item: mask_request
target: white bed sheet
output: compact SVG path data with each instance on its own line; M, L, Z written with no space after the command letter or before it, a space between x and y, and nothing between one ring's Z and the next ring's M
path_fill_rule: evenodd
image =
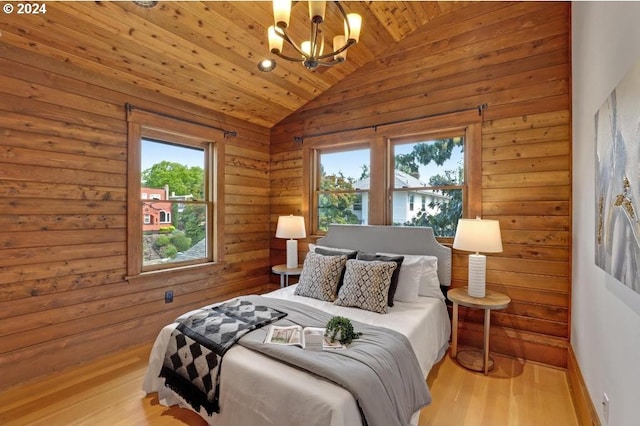
M350 426L361 425L360 414L353 396L345 389L319 377L289 366L239 345L234 345L225 355L221 375L220 402L221 412L210 417L203 410L199 414L211 425L260 426L264 425L295 426ZM440 360L446 351L451 331L448 313L443 300L421 296L417 302L409 303L396 302L387 314L379 314L355 308L346 308L318 300L294 295L295 285L269 293L264 296L290 300L312 306L334 315L346 316L356 321L393 329L407 336L416 354L425 378L433 365ZM158 377L169 337L176 323L163 327L157 338L150 355L149 366L144 379L143 389L146 393L157 392L161 404L166 406L177 405L190 408L179 396L164 386L164 380ZM411 424L417 424L419 413L415 414Z

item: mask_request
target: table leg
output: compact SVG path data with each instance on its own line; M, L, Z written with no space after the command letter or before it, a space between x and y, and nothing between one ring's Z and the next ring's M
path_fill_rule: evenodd
M452 329L451 331L452 335L451 356L455 359L457 356L457 350L458 328L458 303L453 301L452 322Z
M280 287L283 288L285 283L284 279L284 274L280 274Z
M487 375L489 367L489 348L490 326L490 315L491 309L485 309L484 322L484 349L483 347L484 355L484 361L483 365L484 369L484 374Z

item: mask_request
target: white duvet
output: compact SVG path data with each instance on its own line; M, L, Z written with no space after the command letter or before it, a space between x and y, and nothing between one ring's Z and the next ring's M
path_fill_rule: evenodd
M204 410L199 413L209 424L219 426L261 426L265 425L292 426L349 426L362 425L356 402L348 391L324 379L289 366L236 344L225 354L220 379L220 413L209 417ZM265 296L291 300L318 308L334 315L346 316L352 320L393 329L405 335L411 343L421 367L425 378L431 368L445 353L450 335L450 324L446 306L440 298L420 297L417 302L409 303L396 302L387 314L379 314L355 308L346 308L318 300L294 295L295 285L266 294ZM163 328L159 334L150 354L149 364L142 388L147 393L158 392L160 404L168 406L177 404L191 409L177 394L164 386L164 379L158 377L161 368L168 339L177 324L173 323ZM418 412L411 423L417 424Z

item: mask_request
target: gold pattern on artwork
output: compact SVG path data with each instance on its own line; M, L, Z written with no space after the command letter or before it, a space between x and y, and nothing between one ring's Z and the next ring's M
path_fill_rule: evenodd
M629 197L627 194L630 187L630 183L626 175L623 180L623 193L616 196L616 199L614 205L617 207L623 207L627 212L631 218L635 218L635 214L631 199Z
M604 197L602 194L599 196L598 205L598 212L597 235L597 240L598 244L602 244L603 235L604 209Z

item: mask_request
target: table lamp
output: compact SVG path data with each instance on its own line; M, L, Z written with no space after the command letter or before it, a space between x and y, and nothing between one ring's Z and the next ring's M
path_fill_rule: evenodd
M457 228L453 244L453 248L465 251L476 252L469 255L468 266L468 295L474 297L485 297L486 277L486 256L479 253L484 252L490 253L497 252L503 252L499 222L500 221L483 219L479 217L475 219L459 219Z
M286 247L286 264L289 269L298 267L298 251L296 238L305 238L306 236L304 218L301 216L291 216L280 216L278 219L276 234L276 238L287 238Z

